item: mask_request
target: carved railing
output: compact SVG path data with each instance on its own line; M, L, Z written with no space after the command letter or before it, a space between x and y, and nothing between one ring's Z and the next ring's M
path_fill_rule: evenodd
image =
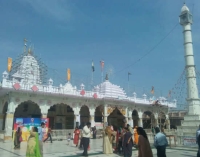
M36 85L37 86L37 90L35 90L35 92L37 91L41 92L57 94L70 95L82 97L94 98L98 98L100 99L105 98L117 100L133 102L140 104L153 105L164 106L172 108L175 108L176 106L176 101L170 102L166 100L158 100L159 104L155 104L155 101L151 99L147 99L146 97L141 98L135 97L118 98L114 97L106 97L103 95L97 92L91 91L84 91L84 94L80 94L82 90L78 90L74 88L70 90L64 90L64 86L62 87L53 86L49 85ZM14 86L16 83L15 81L7 80L4 79L2 83L2 87L5 88L15 89ZM16 90L18 90L33 91L32 87L35 86L31 84L26 84L18 82L18 83L20 86L20 88ZM96 97L93 95L96 94Z

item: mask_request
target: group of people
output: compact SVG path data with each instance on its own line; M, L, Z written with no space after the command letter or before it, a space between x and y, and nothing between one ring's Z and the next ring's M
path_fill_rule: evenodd
M42 122L41 125L42 126L38 128L36 127L32 127L30 133L30 135L28 139L27 144L26 157L43 157L43 136L44 134L43 129L45 125L46 124ZM22 136L21 136L22 134L20 126L15 133L14 138L14 149L20 149L20 145L22 141ZM49 138L49 135L48 136Z
M116 127L110 126L105 127L102 133L103 135L103 153L106 154L118 153L124 155L124 157L132 157L132 147L135 146L138 150L138 157L153 157L151 147L147 135L145 131L142 127L138 127L136 126L133 130L128 124L123 128L116 129ZM45 124L41 122L41 127L38 128L33 126L30 132L30 136L27 143L26 157L43 157L43 144L49 137L52 143L51 134L51 128L48 132L48 137L43 141L43 129ZM80 143L80 149L82 146L84 150L82 155L87 157L88 153L89 145L92 131L93 133L93 138L96 139L96 128L91 129L91 124L89 121L83 128L81 132L78 127L75 128L74 133L74 137L73 142L77 148ZM157 150L157 157L166 157L166 153L165 151L168 144L167 139L164 133L162 133L158 127L155 127L154 130L155 131L154 144ZM22 135L20 128L18 128L15 134L14 139L14 143L15 149L20 149L20 144L22 140L21 133ZM200 134L200 128L198 133ZM71 133L70 138L71 140Z
M119 153L123 152L124 157L131 157L132 155L132 147L135 146L138 150L138 157L153 157L152 149L151 148L147 135L145 131L142 127L135 127L134 130L129 126L131 125L128 125L122 129L116 130L111 126L107 126L103 132L104 136L103 141L103 153L106 154L111 154L117 151ZM157 156L160 157L166 157L166 147L168 144L167 138L166 138L165 134L162 133L158 127L155 128L154 146L156 147L157 151ZM113 145L113 141L116 141L117 146ZM116 137L116 133L117 135L117 140Z

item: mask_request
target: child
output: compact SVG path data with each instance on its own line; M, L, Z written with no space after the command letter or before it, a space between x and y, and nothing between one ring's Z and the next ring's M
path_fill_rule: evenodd
M72 138L71 135L71 133L69 133L67 138L68 144L66 145L69 145Z

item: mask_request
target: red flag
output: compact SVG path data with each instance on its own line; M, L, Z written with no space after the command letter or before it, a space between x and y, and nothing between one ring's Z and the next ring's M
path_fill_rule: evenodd
M104 61L100 61L101 69L102 72L104 68Z

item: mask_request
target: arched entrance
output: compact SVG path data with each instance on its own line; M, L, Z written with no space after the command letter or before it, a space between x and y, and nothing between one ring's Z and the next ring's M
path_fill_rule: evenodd
M81 107L80 114L80 126L81 128L84 127L85 124L90 121L90 115L89 108L88 107L84 105L84 106Z
M139 121L138 112L135 110L133 110L132 115L133 123L133 127L138 126L138 119Z
M38 105L35 103L29 100L27 101L26 101L18 105L18 106L15 110L14 117L17 118L41 118L42 114L41 115L41 111Z
M95 110L95 123L102 123L103 121L102 113L103 111L103 106L101 105L102 106L98 106Z
M125 116L120 112L118 108L115 108L112 113L108 116L107 121L108 119L108 125L112 125L114 127L118 127L116 128L123 127L124 127L124 122Z
M48 111L47 118L49 118L49 124L50 128L55 129L74 129L74 113L73 109L69 106L65 104L58 104L51 106L49 110Z
M8 108L8 104L7 101L4 105L3 110L3 119L2 130L5 130L6 116Z
M149 111L145 111L143 114L143 127L144 129L148 129L152 128L153 125L155 120L154 115L153 113Z
M166 118L165 114L162 112L161 111L158 115L158 124L160 128L166 128L165 122Z

